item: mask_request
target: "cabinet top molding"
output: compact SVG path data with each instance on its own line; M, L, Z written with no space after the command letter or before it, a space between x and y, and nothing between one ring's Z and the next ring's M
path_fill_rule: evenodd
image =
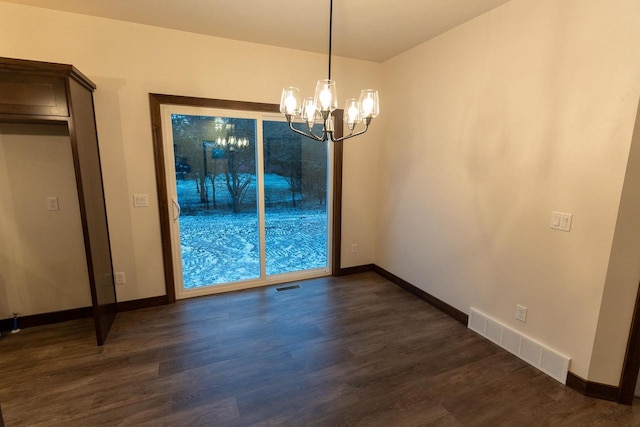
M96 86L92 81L76 68L72 65L56 63L37 61L18 59L0 57L0 71L7 71L39 74L43 75L60 76L72 78L91 91L95 91Z

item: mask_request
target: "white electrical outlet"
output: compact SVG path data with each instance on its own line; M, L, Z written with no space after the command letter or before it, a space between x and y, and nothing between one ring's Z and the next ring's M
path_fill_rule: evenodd
M125 272L116 272L115 275L116 284L125 284L126 282Z
M522 322L526 322L527 308L523 306L518 304L516 307L516 316L515 314L516 319Z
M354 243L353 245L352 243L351 253L353 254L357 254L358 252L358 245Z
M47 203L47 210L50 211L55 211L59 210L59 202L57 197L47 197L46 201Z

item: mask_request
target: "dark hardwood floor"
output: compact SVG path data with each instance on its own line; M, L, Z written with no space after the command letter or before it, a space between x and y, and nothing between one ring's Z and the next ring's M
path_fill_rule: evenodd
M91 319L28 329L0 338L0 404L6 426L83 426L112 425L311 426L625 426L640 425L640 409L585 397L552 379L474 333L421 300L372 272L337 278L325 278L302 282L302 288L277 293L273 287L182 301L175 304L119 314L104 347L96 347Z

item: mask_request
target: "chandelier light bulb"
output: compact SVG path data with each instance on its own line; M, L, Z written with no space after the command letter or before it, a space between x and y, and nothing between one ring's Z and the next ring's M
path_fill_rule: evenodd
M370 98L366 98L363 103L363 105L362 109L365 116L369 116L371 113L373 109L373 102Z
M344 121L347 125L350 130L354 130L355 124L361 122L360 113L360 108L358 100L354 99L348 99L345 104L344 113Z
M348 111L348 118L349 118L348 122L356 122L359 115L359 111L357 107L358 106L351 106Z
M297 108L297 103L296 99L292 96L288 96L286 100L285 101L285 106L286 112L290 114L294 114Z
M321 91L319 98L320 100L321 111L325 111L329 110L331 103L331 92L327 89L326 88Z
M307 123L310 128L313 127L316 120L317 110L316 105L314 102L313 98L309 97L303 100L302 111L302 116L303 120Z

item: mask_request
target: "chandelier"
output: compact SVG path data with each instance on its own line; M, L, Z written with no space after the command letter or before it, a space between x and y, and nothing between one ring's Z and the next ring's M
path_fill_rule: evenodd
M379 113L379 100L377 90L366 89L361 91L359 99L352 98L347 100L343 111L343 121L347 126L350 133L339 138L334 137L334 128L332 115L338 106L336 83L331 78L332 28L333 0L330 0L328 74L328 78L324 80L317 80L315 96L301 99L299 89L295 87L283 88L280 105L280 111L286 118L291 130L299 134L317 141L329 141L337 142L363 134L367 131L373 118L377 117ZM293 127L293 120L299 116L307 125L308 130L304 131ZM322 135L316 135L313 131L313 126L317 123L322 123ZM356 125L363 122L364 128L355 133Z

